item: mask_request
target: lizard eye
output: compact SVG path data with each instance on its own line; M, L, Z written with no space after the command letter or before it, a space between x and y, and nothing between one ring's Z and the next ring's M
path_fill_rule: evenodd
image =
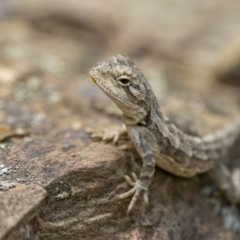
M130 84L130 80L125 76L123 76L117 79L119 84L122 86L129 86Z

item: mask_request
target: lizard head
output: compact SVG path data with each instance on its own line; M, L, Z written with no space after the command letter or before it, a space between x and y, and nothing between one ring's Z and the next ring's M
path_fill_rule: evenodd
M146 97L149 96L149 91L152 92L150 87L146 79L138 67L130 60L120 55L118 55L110 58L106 61L99 63L90 70L90 75L93 80L98 86L120 109L123 113L124 118L125 122L128 121L128 124L135 124L141 121L147 114L149 110L149 99Z

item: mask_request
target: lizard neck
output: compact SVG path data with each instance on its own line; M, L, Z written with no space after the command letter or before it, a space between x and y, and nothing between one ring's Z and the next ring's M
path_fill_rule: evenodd
M135 125L141 122L148 114L148 109L146 107L140 106L135 106L135 107L130 109L126 108L121 108L122 113L123 111L122 121L127 125Z
M146 95L146 99L143 100L140 105L136 104L131 105L131 107L122 105L123 106L119 105L118 106L121 110L123 113L122 119L125 124L128 125L138 125L136 124L148 125L148 122L154 119L156 114L155 111L159 111L159 108L157 100L150 87L151 86L146 86L148 94Z

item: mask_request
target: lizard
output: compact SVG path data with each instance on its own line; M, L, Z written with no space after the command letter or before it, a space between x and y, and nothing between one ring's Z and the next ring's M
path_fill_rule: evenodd
M132 178L126 175L125 179L132 188L128 191L117 196L116 199L123 199L133 195L127 210L128 213L132 210L141 193L146 204L149 204L148 190L155 171L156 166L174 175L187 178L209 171L220 188L224 193L229 201L234 204L240 200L236 190L237 186L232 182L230 170L218 160L224 157L229 149L236 141L240 135L240 117L235 119L229 124L213 133L206 135L202 137L189 135L185 133L178 128L161 112L156 97L153 92L151 87L141 70L129 58L117 55L92 67L90 71L90 76L94 82L117 106L122 112L122 120L125 125L127 133L133 142L138 153L142 160L142 166L139 178L135 173L132 173Z

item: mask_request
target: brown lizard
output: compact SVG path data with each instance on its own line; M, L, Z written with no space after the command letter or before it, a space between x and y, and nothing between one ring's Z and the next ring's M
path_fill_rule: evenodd
M141 158L143 163L139 179L134 172L132 175L133 179L125 175L126 182L133 188L131 190L118 196L117 199L123 199L133 195L127 211L131 211L141 193L142 193L146 204L148 204L148 189L155 170L155 165L177 176L186 177L192 177L202 172L210 171L217 184L224 192L229 201L236 204L240 199L237 193L236 187L232 181L230 171L219 161L226 153L240 135L240 118L214 133L201 137L193 136L186 134L169 121L162 113L159 108L157 100L147 80L141 71L131 60L120 55L118 55L98 64L91 69L90 75L93 80L98 86L118 107L123 113L122 120L126 127L127 132L130 138L134 143L137 151Z

